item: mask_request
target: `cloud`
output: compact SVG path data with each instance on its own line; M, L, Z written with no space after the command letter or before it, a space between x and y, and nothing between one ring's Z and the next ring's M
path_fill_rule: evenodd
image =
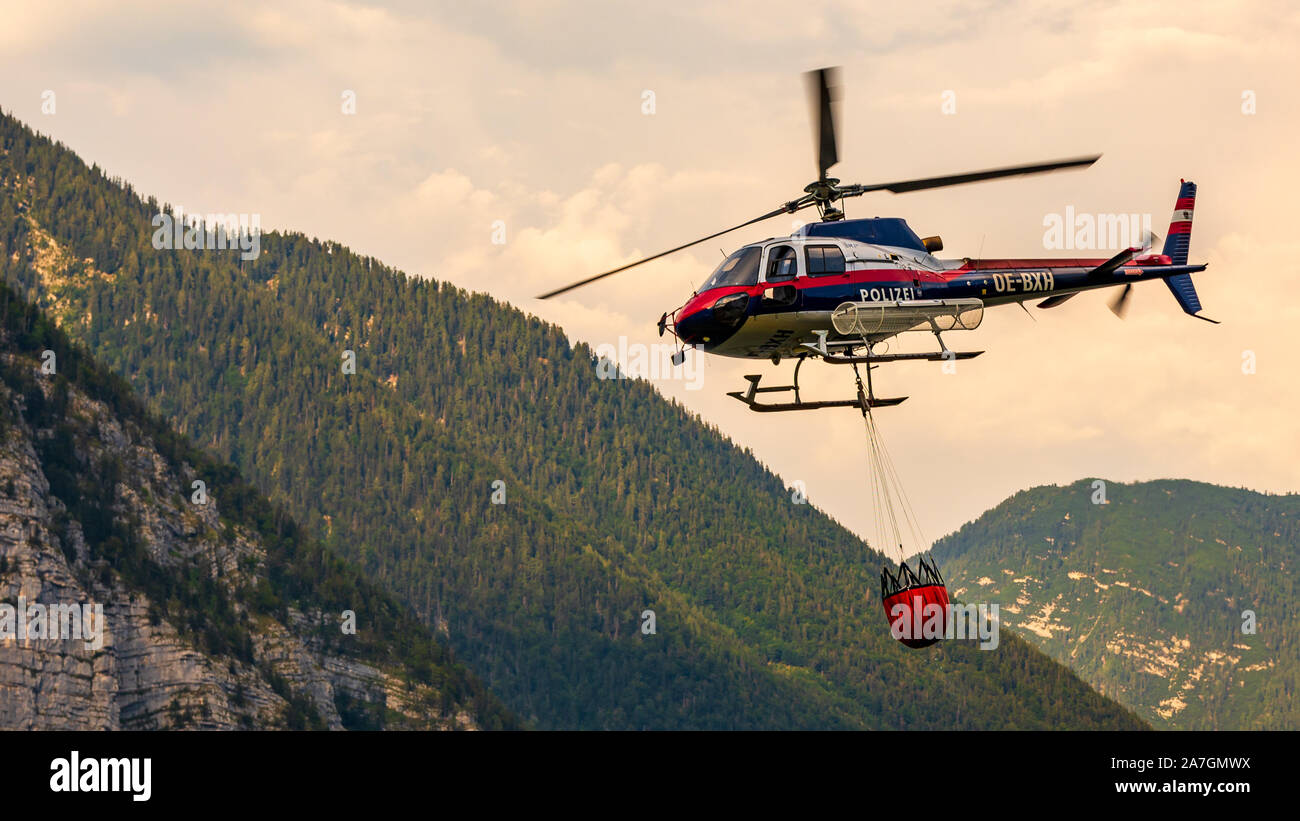
M196 211L261 213L264 224L333 239L415 274L435 276L506 299L590 343L659 342L654 321L689 295L725 253L748 241L790 231L793 219L774 219L543 304L534 294L745 220L797 195L815 171L800 71L824 64L845 65L840 178L872 182L1100 151L1104 160L1086 172L852 201L849 216L902 215L922 234L942 233L951 255L1042 256L1043 215L1062 211L1148 213L1161 234L1181 176L1201 183L1191 254L1212 264L1196 281L1213 326L1185 318L1159 282L1137 287L1126 323L1106 311L1104 294L1085 294L1032 320L1014 306L989 311L982 328L948 344L988 351L949 376L926 364L900 364L878 372L882 390L911 398L879 414L880 427L928 536L940 536L1023 486L1097 476L1120 480L1181 476L1272 490L1297 490L1300 431L1289 418L1300 397L1290 366L1300 308L1284 297L1300 288L1290 214L1297 164L1291 144L1300 116L1292 87L1300 11L1260 1L1219 8L1178 3L948 3L893 6L833 3L798 9L775 3L740 13L722 1L667 8L558 1L541 4L196 3L162 13L153 4L85 2L70 11L34 4L10 11L0 35L0 104L147 193ZM702 391L671 380L659 385L788 478L805 480L812 501L861 533L872 532L862 420L850 411L821 410L797 419L751 413L724 394L757 370L771 383L788 378L788 365L707 358ZM850 395L852 376L827 365L802 369L806 396ZM58 114L41 115L40 92L59 91ZM1243 115L1240 95L1249 88L1258 96L1258 115ZM941 112L942 91L956 91L957 115ZM1243 350L1257 355L1257 374L1241 373ZM356 115L341 111L344 90L356 93ZM655 91L656 113L642 114L643 91ZM907 349L928 349L934 340L915 334ZM505 245L492 243L498 221L505 225Z

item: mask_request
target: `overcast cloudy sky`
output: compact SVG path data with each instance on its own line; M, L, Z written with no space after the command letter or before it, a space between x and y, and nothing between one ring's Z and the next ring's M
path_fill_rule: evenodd
M5 2L0 37L0 106L147 193L195 212L257 212L264 226L334 239L405 270L494 294L590 343L658 342L653 323L704 279L726 250L791 228L780 218L544 304L530 298L543 290L742 221L796 196L816 172L800 72L823 65L844 66L840 178L866 183L1098 152L1105 156L1091 170L849 202L850 216L901 215L922 235L942 234L948 256L1041 256L1049 214L1147 213L1162 236L1182 176L1200 184L1191 258L1211 264L1196 280L1211 325L1185 317L1160 282L1137 287L1126 322L1106 310L1107 293L1090 293L1031 318L1012 305L989 312L982 328L948 343L989 352L945 375L936 364L903 364L880 371L881 392L911 395L908 403L880 414L880 427L928 537L938 538L1023 487L1098 476L1118 482L1176 476L1280 492L1299 491L1296 350L1300 272L1296 217L1300 9L1287 2L1119 2L751 3L477 2L471 3L145 2ZM748 372L778 373L773 366L710 358L700 391L670 380L659 384L790 480L805 481L811 501L863 535L872 535L862 420L853 412L829 410L794 418L752 414L726 396ZM850 375L825 366L805 369L806 396L849 394ZM505 245L490 241L497 220L506 225ZM54 91L54 113L41 111L44 92ZM355 94L355 115L342 111L347 91ZM1242 373L1248 350L1258 372Z

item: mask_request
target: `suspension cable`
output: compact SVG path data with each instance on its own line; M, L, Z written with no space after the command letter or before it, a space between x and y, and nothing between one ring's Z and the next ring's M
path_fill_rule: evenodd
M853 367L863 414L868 450L869 472L873 520L879 546L888 541L892 547L890 551L900 563L905 557L903 538L905 529L912 540L916 552L923 552L928 546L899 476L878 429L871 406L872 397L864 390L861 376L855 363Z

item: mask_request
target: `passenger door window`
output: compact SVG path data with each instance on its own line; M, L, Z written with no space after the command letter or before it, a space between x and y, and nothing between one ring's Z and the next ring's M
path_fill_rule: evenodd
M835 274L842 274L846 272L846 262L840 247L831 245L824 246L810 246L806 248L807 268L810 276L821 276Z
M768 254L768 264L766 274L766 282L790 281L798 275L798 257L794 248L786 245L781 245L770 248Z

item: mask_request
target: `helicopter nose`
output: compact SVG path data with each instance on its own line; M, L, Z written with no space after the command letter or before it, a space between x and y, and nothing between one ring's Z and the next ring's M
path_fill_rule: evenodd
M682 341L688 344L702 344L711 340L714 329L714 324L706 314L712 313L707 309L702 309L677 319L675 326L678 335Z
M745 320L749 301L748 293L738 293L725 296L707 307L700 306L676 320L676 332L684 343L696 345L705 345L718 344L733 334Z

